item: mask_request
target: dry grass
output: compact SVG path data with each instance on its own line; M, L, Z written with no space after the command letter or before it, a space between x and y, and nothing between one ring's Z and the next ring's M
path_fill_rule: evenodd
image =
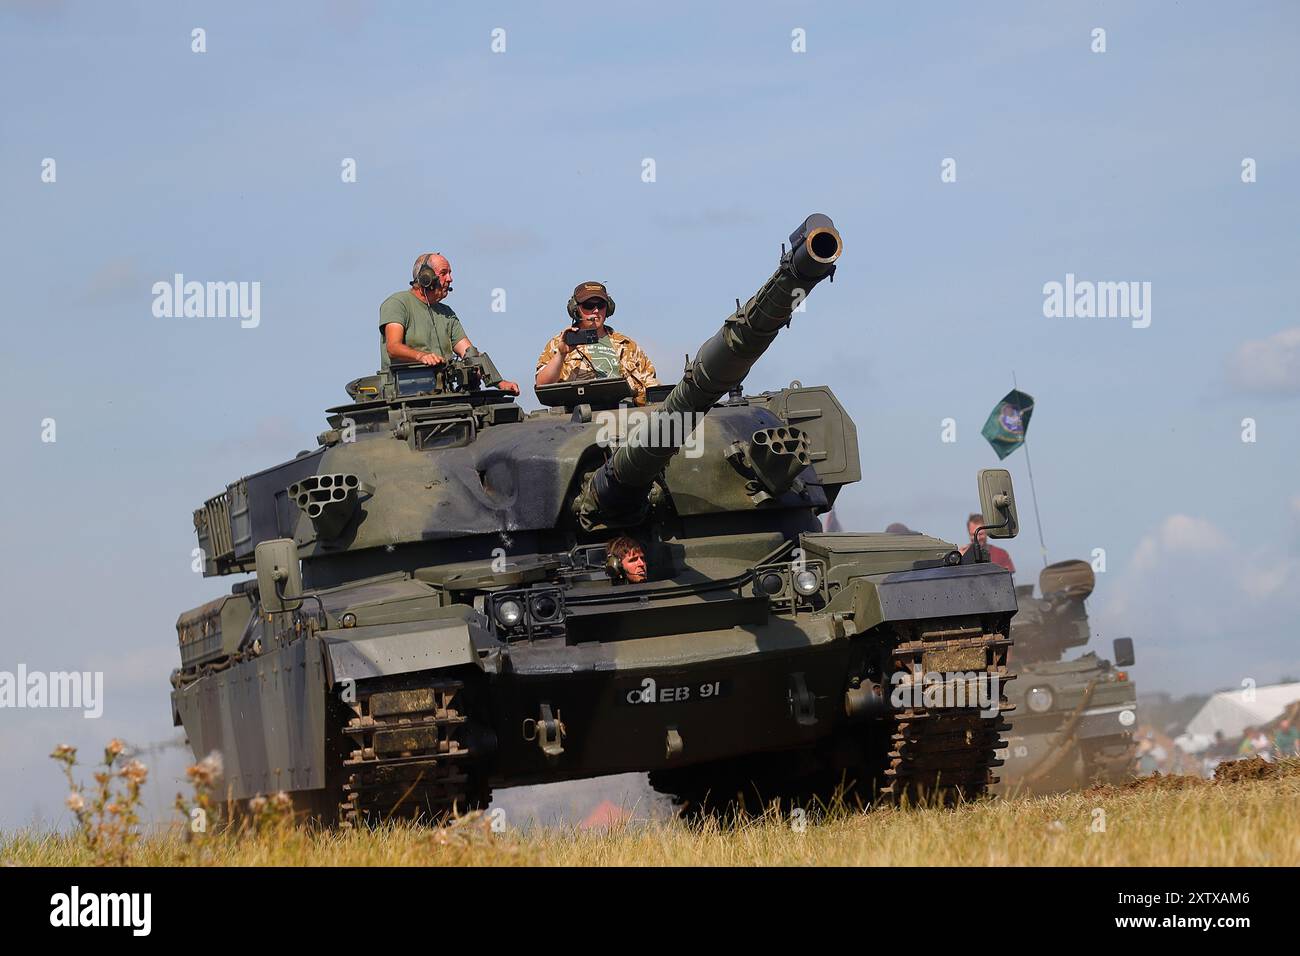
M797 832L789 820L770 815L730 829L711 824L692 826L677 822L626 825L599 832L554 829L493 834L487 817L474 814L438 831L393 824L368 832L323 833L281 825L254 833L211 835L199 843L187 843L178 833L149 836L131 848L130 863L142 865L298 866L367 865L444 866L475 865L592 866L915 865L971 866L1044 865L1127 866L1300 865L1300 761L1292 761L1282 774L1263 780L1189 786L1151 785L1028 800L977 803L954 810L888 810L833 814ZM0 837L0 864L74 866L94 863L92 854L75 837L26 832ZM1105 832L1094 830L1104 818Z

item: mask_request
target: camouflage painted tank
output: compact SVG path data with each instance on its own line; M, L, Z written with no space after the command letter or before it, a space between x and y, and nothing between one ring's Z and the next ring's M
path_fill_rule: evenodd
M1094 588L1095 578L1089 563L1073 559L1049 565L1040 575L1038 598L1033 596L1033 584L1017 589L1020 609L1013 627L1014 648L1011 656L1018 676L1008 696L1015 705L998 792L1043 793L1084 787L1096 781L1119 783L1132 773L1135 749L1132 733L1137 721L1137 691L1124 668L1133 665L1132 640L1124 637L1114 641L1114 663L1091 652L1066 660L1066 651L1089 643L1090 631L1084 603Z
M194 514L208 575L256 573L178 621L181 667L173 675L172 707L197 756L222 752L227 794L237 801L281 789L323 818L351 822L394 815L430 817L487 803L492 788L637 771L688 806L729 805L736 795L807 800L845 785L851 794L973 796L989 786L1007 705L1002 692L1015 596L1010 576L994 564L964 562L955 545L922 535L822 534L817 519L861 473L855 426L826 385L743 395L740 384L806 295L835 269L842 240L828 217L812 215L792 234L775 273L702 347L677 386L653 389L641 408L618 379L551 385L537 391L545 409L526 413L507 393L479 387L485 355L435 368L399 366L349 384L350 403L332 409L317 449L231 483ZM652 574L644 583L616 583L605 572L607 542L627 532L644 544ZM996 537L1015 534L1014 498L1005 471L980 475L984 513L1004 516ZM954 703L943 691L970 690L971 704ZM975 684L994 690L976 711ZM922 674L952 675L922 688Z

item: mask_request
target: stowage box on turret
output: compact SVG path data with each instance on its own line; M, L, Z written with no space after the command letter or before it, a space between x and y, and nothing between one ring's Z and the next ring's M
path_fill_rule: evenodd
M828 796L838 787L860 798L975 796L989 785L1005 725L1008 633L1017 602L1008 572L962 556L952 544L921 535L821 533L818 521L844 485L862 477L855 425L825 385L743 396L740 383L785 325L808 293L835 270L842 239L827 216L813 215L792 234L774 275L703 345L676 387L651 389L647 406L636 406L621 379L565 383L539 389L543 410L527 413L508 394L478 386L485 355L436 367L402 366L349 384L351 403L332 409L317 449L234 482L194 513L207 574L256 573L178 621L181 667L173 674L172 708L196 755L223 754L225 794L237 801L282 790L321 818L348 823L397 815L429 818L487 803L492 788L632 771L649 772L652 785L694 808ZM623 584L606 574L606 543L626 533L645 546L650 580ZM1015 533L1014 499L1005 471L980 473L983 513L1003 516L992 537Z

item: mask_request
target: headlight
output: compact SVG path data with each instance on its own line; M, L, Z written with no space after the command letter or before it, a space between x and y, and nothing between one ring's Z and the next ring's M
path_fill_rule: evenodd
M553 594L546 593L534 597L531 602L532 621L536 624L546 624L554 622L558 618L560 611L559 602Z
M793 583L796 591L803 596L810 596L818 591L820 586L820 582L817 574L810 570L803 570L794 575Z
M524 613L522 605L514 600L506 600L498 604L496 610L496 616L499 623L506 628L511 628L519 624L523 617Z
M769 595L775 595L781 592L783 585L783 580L780 574L773 572L769 572L762 575L760 579L760 586L763 592Z
M1054 701L1054 695L1049 687L1033 687L1026 696L1026 703L1029 709L1036 713L1042 713L1051 709Z

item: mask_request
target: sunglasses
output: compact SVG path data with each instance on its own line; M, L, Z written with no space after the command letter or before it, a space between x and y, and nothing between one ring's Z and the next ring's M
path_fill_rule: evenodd
M607 303L601 299L589 299L579 304L581 308L589 311L593 311L597 309L608 309Z

